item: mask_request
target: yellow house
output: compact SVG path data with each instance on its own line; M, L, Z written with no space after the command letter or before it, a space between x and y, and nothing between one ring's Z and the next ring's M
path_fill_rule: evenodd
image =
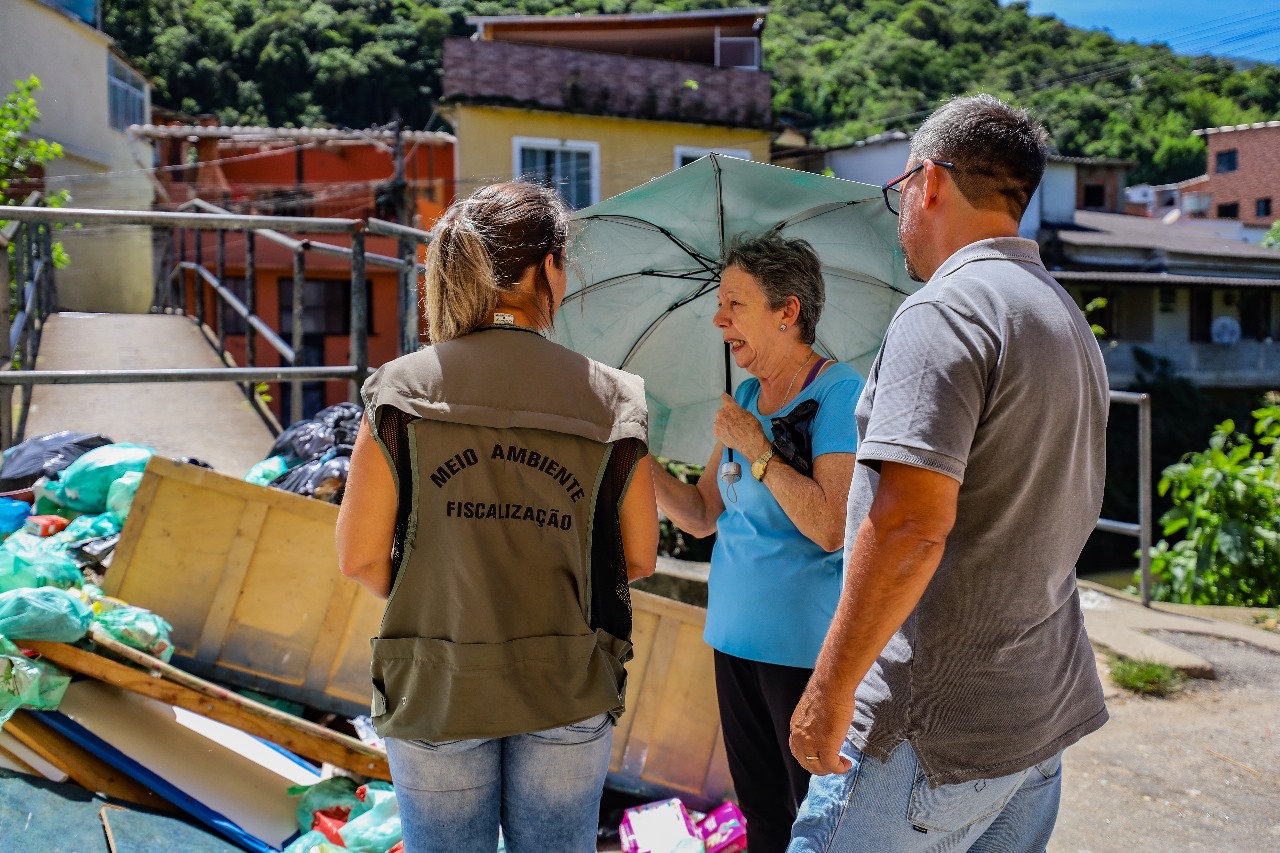
M62 145L64 157L45 167L45 187L51 191L68 190L73 207L149 211L155 193L148 169L153 165L151 144L129 137L128 127L148 122L150 104L149 83L114 49L113 40L97 27L98 0L0 0L0 91L11 92L13 81L36 75L42 83L36 97L42 115L31 134ZM71 259L71 265L57 274L60 307L66 310L146 313L152 301L152 238L146 227L86 226L80 229L63 229L58 236Z
M477 32L471 39L448 39L445 44L441 111L454 127L457 191L463 196L478 185L517 177L554 183L574 208L584 207L634 187L713 151L768 163L772 131L770 75L760 70L760 36L767 12L765 7L673 13L620 15L468 17Z

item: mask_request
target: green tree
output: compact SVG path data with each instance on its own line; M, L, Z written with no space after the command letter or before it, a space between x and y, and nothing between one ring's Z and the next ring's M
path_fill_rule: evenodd
M1280 395L1268 394L1267 405L1254 411L1255 424L1252 436L1237 432L1231 419L1216 426L1205 451L1189 454L1182 461L1165 469L1159 485L1160 494L1170 496L1173 506L1160 518L1165 537L1151 549L1153 590L1156 599L1196 604L1275 606L1280 599L1280 449ZM1168 541L1175 534L1181 534L1180 540Z
M29 130L41 116L34 95L41 88L38 78L33 75L25 80L14 80L14 90L0 100L0 206L19 204L24 200L9 191L15 182L38 177L42 168L63 155L61 145L38 138L28 138ZM56 267L63 267L70 262L60 242L53 245L53 259ZM62 206L69 196L64 192L46 194L45 203L51 206ZM10 245L4 262L10 265L10 287L17 287L13 270L13 251L15 247ZM0 228L7 224L0 218Z

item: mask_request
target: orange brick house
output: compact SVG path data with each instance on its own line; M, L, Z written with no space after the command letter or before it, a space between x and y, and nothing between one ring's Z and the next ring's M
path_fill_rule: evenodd
M394 136L390 131L151 125L135 128L133 132L156 143L159 208L172 210L196 197L238 214L359 218L375 217L395 221L396 207L391 188ZM305 253L304 318L302 364L349 364L350 304L350 264L344 259L311 251ZM444 133L413 131L403 133L405 223L428 230L452 200L454 191L454 137ZM256 305L248 306L288 342L292 333L293 252L260 236L255 242ZM400 355L399 282L397 269L368 262L369 365L373 368ZM225 333L228 353L240 364L247 363L243 320L227 307L215 318L214 296L206 290L205 322ZM225 273L227 287L243 299L245 292L245 235L230 231L226 238ZM308 416L321 407L347 399L346 382L306 383L301 416ZM290 408L288 389L271 385L272 411L286 423L298 418ZM366 254L398 256L395 240L367 234ZM204 234L201 259L208 270L215 268L216 236ZM275 366L281 363L275 350L259 341L256 366ZM314 241L349 247L346 235L320 234ZM186 242L186 260L194 260L193 239Z
M1207 218L1239 221L1246 226L1269 228L1280 216L1280 120L1197 130L1194 134L1204 138L1207 144L1208 168L1208 185L1196 186L1197 191L1210 193L1211 197L1207 212Z

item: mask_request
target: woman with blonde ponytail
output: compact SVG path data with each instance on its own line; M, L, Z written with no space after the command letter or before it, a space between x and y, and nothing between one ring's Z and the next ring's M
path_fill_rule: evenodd
M654 572L658 529L653 482L646 451L647 413L642 379L578 355L544 337L565 296L569 213L554 190L522 182L483 187L452 206L436 226L427 261L425 307L431 345L380 367L362 387L367 414L357 439L336 533L341 571L388 601L378 637L372 639L372 713L375 727L385 739L408 853L493 853L501 826L510 853L590 853L594 850L599 803L611 752L612 728L625 709L625 662L631 658L629 581Z

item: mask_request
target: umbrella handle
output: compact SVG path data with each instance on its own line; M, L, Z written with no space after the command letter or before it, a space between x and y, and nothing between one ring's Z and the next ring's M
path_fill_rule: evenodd
M736 503L737 498L735 485L741 478L741 466L734 459L734 451L730 448L728 452L728 460L720 466L718 473L719 479L727 484L726 494L730 501ZM725 371L725 383L726 393L733 395L731 371L732 360L731 349L728 343L724 343Z

